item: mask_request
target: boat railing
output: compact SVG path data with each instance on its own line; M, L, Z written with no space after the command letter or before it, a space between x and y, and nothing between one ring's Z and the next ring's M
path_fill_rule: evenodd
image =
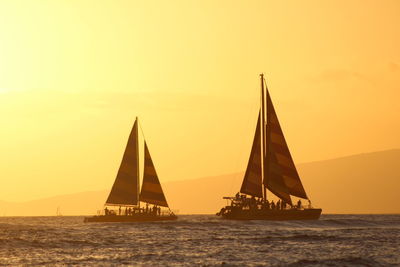
M105 210L104 209L100 210L97 210L97 216L106 216L104 215L113 216L131 216L137 214L155 214L161 216L169 216L173 214L177 214L180 210L161 210L160 213L156 212L156 213L151 210L147 210L144 208L137 208L128 212L128 211L124 209L118 210L120 209L107 209L107 215Z
M231 203L224 208L229 209L233 209L238 208L244 210L260 209L277 210L304 210L311 209L315 208L309 203L310 204L301 204L291 205L287 204L284 206L278 205L277 206L275 202L272 206L270 201L267 205L259 201L255 202L252 202L250 198L245 198L227 197L223 197L224 199L231 200Z

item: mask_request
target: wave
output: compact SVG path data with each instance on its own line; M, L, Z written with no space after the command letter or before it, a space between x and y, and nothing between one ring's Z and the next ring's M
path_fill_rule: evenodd
M400 228L400 215L322 215L320 220L306 221L289 221L273 222L259 221L258 223L264 224L268 223L275 226L280 225L280 226L300 228L313 228L336 227L340 228L344 227L348 228L353 227L383 227Z
M400 265L398 253L400 230L400 216L340 215L323 215L319 221L240 221L226 220L210 215L184 215L174 222L130 223L104 223L84 224L83 217L45 218L38 219L32 218L0 219L0 259L11 265L120 265L124 264L148 266L183 265L189 266L198 265L213 265L258 266L376 266Z
M350 257L337 257L339 258L317 259L312 259L314 260L306 259L301 259L289 264L281 265L277 265L280 266L298 267L307 266L336 266L340 267L345 266L368 266L375 267L384 266L388 266L388 264L386 263L382 263L372 258Z

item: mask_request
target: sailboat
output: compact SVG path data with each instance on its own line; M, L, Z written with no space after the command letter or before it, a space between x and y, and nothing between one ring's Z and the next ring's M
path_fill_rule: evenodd
M84 222L132 222L155 221L176 220L177 216L170 210L164 194L147 145L146 140L144 140L144 158L143 181L140 193L139 190L140 186L139 181L140 172L139 165L139 145L138 122L138 118L136 118L128 140L122 160L114 183L102 211L98 215L91 217L85 217ZM141 206L141 201L146 206Z
M62 215L61 211L60 206L58 206L56 212L56 216L59 216L57 217L61 216L62 216Z
M223 197L231 203L224 207L216 214L226 219L249 220L318 220L323 209L313 208L303 186L292 158L271 99L268 89L264 89L265 80L263 74L261 74L261 107L259 111L256 129L252 147L247 167L240 190L235 197ZM269 202L267 196L268 191L275 195L278 199L276 203L273 200ZM299 198L296 204L292 202L292 197ZM308 200L308 205L303 205L301 199Z

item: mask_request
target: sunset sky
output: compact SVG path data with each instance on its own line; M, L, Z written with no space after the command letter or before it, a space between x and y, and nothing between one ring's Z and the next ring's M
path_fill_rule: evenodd
M3 0L0 6L0 200L21 201L62 194L111 188L134 120L138 116L161 181L181 180L237 172L245 169L255 128L259 106L260 72L264 74L294 160L299 163L400 147L400 1L394 1L139 1L39 0L33 1Z

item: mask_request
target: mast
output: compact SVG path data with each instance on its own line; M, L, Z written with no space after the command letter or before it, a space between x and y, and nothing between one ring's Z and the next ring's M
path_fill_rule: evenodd
M139 154L139 135L137 132L136 145L136 152L135 150L136 156L136 163L138 167L137 168L137 178L138 176L137 183L137 191L139 195L140 193L140 171ZM140 209L140 197L138 197L138 206ZM136 115L136 120L139 125L139 123L138 118ZM137 131L138 133L138 128Z
M260 125L261 129L261 135L262 139L261 143L262 149L261 148L262 154L261 152L262 162L262 179L264 182L265 178L265 173L264 166L265 166L264 162L266 154L266 146L265 125L265 102L264 81L264 74L262 73L260 74L261 86L261 107L261 121ZM267 200L267 194L266 187L263 183L263 194L264 202L268 201Z

